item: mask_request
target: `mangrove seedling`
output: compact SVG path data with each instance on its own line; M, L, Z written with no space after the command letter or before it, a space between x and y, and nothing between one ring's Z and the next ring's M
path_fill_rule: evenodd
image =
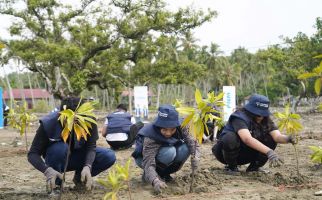
M14 108L9 110L8 116L7 117L9 126L19 131L21 138L24 134L25 138L25 142L26 152L28 151L29 147L28 148L27 132L30 128L31 123L37 119L36 115L32 114L28 109L27 106L27 102L25 101L20 104L19 103L15 101L14 104Z
M312 162L315 163L316 163L320 165L322 164L322 148L318 146L309 146L309 147L313 152L310 156Z
M208 93L207 95L207 99L203 99L200 91L196 88L195 95L195 99L196 107L184 107L181 102L178 101L174 104L177 106L176 109L179 113L185 117L182 123L181 127L188 127L190 131L199 143L201 144L205 129L208 134L209 132L208 128L206 124L208 120L213 121L217 121L215 122L221 121L220 118L211 113L220 113L216 109L215 111L214 106L220 107L224 105L222 101L223 93L218 94L220 95L215 96L214 92ZM196 171L192 170L192 179L190 187L190 192L193 192L193 189L195 172Z
M301 118L301 116L299 114L293 113L290 112L290 106L288 103L285 107L284 112L278 112L274 113L274 116L277 118L278 122L278 127L281 131L285 131L287 133L286 134L290 135L295 138L296 143L293 143L293 146L295 151L296 161L297 171L297 175L300 176L299 167L298 155L297 146L296 146L299 140L299 133L303 128L303 127L299 121Z
M60 115L58 119L60 122L63 128L61 135L64 142L66 143L67 141L68 140L68 148L66 160L64 168L62 184L61 185L61 191L59 195L59 200L61 197L61 195L63 191L63 184L65 180L65 176L67 167L69 162L71 143L71 139L67 139L74 137L74 133L76 136L76 138L79 142L83 137L87 142L87 135L91 135L90 134L89 128L90 130L92 128L92 124L97 124L95 114L93 113L94 109L93 105L97 103L94 101L86 102L82 104L81 105L82 100L83 99L81 99L75 111L74 111L70 109L66 109L66 105L63 106L64 110L60 111Z
M108 174L105 179L99 179L97 180L99 184L100 184L110 191L105 194L103 198L103 200L109 200L107 199L117 200L118 198L118 193L123 189L128 189L128 193L129 197L130 200L133 198L131 198L130 177L130 169L131 159L128 159L128 160L124 166L120 165L121 164L116 163L112 169L110 169Z

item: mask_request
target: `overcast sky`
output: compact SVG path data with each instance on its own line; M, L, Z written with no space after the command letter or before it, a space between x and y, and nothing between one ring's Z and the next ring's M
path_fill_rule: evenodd
M209 8L216 10L218 14L217 18L199 28L195 32L196 38L200 39L201 44L210 44L210 42L214 42L220 45L221 50L228 54L234 49L242 46L254 53L258 48L265 48L270 45L282 42L278 36L283 36L294 37L298 32L302 32L310 36L315 32L314 24L317 17L322 17L322 0L173 0L169 0L170 4L174 6L187 5L193 4L195 7L204 9Z
M210 22L195 30L195 37L199 40L201 45L208 45L212 42L219 44L221 49L226 55L240 46L244 47L253 53L260 48L265 48L269 45L277 44L282 42L279 36L283 36L294 37L298 32L302 32L310 36L315 32L314 24L317 17L322 17L322 0L166 0L171 8L176 8L181 6L192 5L197 8L205 9L210 8L218 12L218 16ZM9 37L4 29L9 25L7 18L0 16L0 33L1 37ZM0 74L3 72L0 68Z

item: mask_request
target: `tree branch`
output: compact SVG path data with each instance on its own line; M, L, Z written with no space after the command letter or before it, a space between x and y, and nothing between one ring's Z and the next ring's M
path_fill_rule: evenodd
M71 86L70 82L67 77L64 73L61 73L61 75L66 82L67 83L67 87L70 93L73 93L73 90Z
M81 69L85 68L86 65L88 61L101 51L108 49L110 49L114 43L118 40L119 36L117 36L108 44L107 44L97 47L93 49L88 51L87 53L83 58L81 62L80 67Z
M33 12L37 19L39 23L41 28L40 29L39 33L37 35L43 38L44 38L45 34L45 25L43 21L44 21L44 18L40 16L38 12L37 13L36 9L32 8L31 11Z

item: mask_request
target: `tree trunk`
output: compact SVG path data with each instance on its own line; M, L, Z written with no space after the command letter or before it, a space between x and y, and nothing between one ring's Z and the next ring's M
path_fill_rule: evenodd
M94 87L95 93L95 99L98 100L98 92L96 84Z
M157 84L157 97L156 108L159 108L160 104L160 100L161 86L160 84Z
M105 111L106 109L106 97L105 92L106 94L106 89L103 90L102 99L102 105L101 105L103 110Z
M28 80L30 92L31 94L32 102L33 108L35 106L35 102L33 92L33 88L31 82L30 75L31 74L27 73Z
M107 110L110 110L110 103L109 94L107 89L105 89L106 93L105 92L106 96L106 100L107 102L105 103L107 103L106 107L107 105Z
M17 65L17 80L18 78L17 82L19 83L19 87L22 100L25 101L26 101L24 90L23 80L22 82L19 72L19 68ZM29 105L28 103L28 107L29 109Z
M129 112L132 116L132 92L131 87L128 87L128 93L129 107Z
M5 79L6 79L7 86L10 99L10 107L12 110L13 106L14 98L11 85L9 79L7 75L4 66L3 68L3 64L2 66L3 70Z

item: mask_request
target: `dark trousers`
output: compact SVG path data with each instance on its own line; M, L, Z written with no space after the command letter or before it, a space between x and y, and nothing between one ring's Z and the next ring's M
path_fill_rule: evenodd
M63 172L67 155L68 145L63 142L57 142L50 145L47 149L45 160L46 164L54 169L59 172ZM112 150L104 148L96 147L96 152L95 159L92 165L91 172L92 176L95 176L102 172L106 170L114 164L116 160L115 154ZM70 159L67 167L67 171L75 171L75 174L80 174L83 168L85 162L86 152L85 148L77 150L73 150L70 156ZM59 186L59 181L55 183Z
M132 125L127 133L128 135L128 139L124 141L107 141L107 142L111 147L114 150L126 149L131 147L134 143L136 138L136 136L139 130L140 129L145 125L141 122L137 122L137 123Z
M3 121L4 119L3 123L5 123L2 125L7 126L8 121L7 116L8 118L9 111L4 111L3 114Z
M171 174L176 172L181 169L181 168L186 161L190 155L190 153L188 147L185 143L174 146L169 146L161 147L158 152L155 159L156 161L156 171L158 175L163 176ZM139 157L135 158L135 161L138 166L143 169L143 157Z
M220 138L214 146L213 145L212 151L215 156L220 163L226 164L232 166L242 165L250 163L256 167L260 167L264 166L268 159L266 155L261 153L256 150L249 147L243 143L237 133L232 132L228 132ZM259 141L268 147L274 150L276 148L277 144L269 134L266 134L264 138Z

